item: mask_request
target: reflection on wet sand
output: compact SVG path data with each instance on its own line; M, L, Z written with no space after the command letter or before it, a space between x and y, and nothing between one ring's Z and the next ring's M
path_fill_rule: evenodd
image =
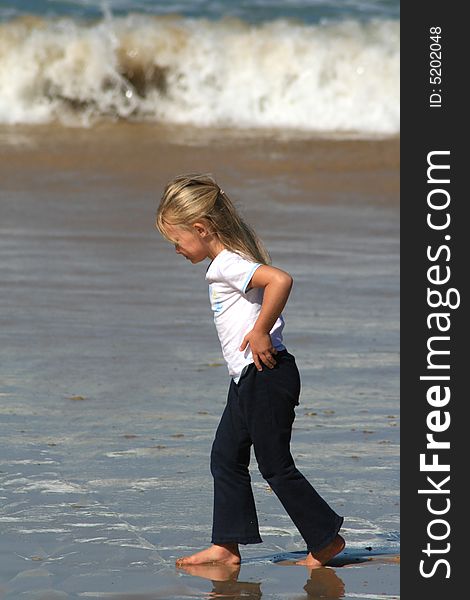
M213 586L212 591L208 594L210 598L228 598L248 600L257 600L262 597L261 586L261 582L252 582L238 581L241 565L226 565L206 564L204 565L190 565L177 567L177 569L190 575L203 578L211 581Z
M209 565L197 565L178 567L178 569L190 575L203 578L211 581L213 586L212 591L208 594L210 598L227 598L245 600L259 600L262 595L261 582L238 581L241 569L240 565ZM345 593L345 584L337 575L334 569L327 567L313 569L306 568L309 576L303 588L307 594L307 598L313 600L327 599L331 600L343 598Z
M305 584L304 589L307 593L309 599L339 599L344 597L345 593L345 586L343 580L337 576L335 570L329 567L321 567L323 568L312 569L311 572L310 577Z

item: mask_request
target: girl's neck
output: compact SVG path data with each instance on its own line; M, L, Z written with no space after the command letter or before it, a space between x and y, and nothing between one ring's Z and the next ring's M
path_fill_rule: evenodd
M207 241L208 257L212 260L214 260L216 256L226 249L220 240L216 235L212 235L210 240Z

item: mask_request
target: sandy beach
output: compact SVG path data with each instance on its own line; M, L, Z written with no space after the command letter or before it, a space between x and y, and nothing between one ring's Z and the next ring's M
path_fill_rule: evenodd
M399 598L399 335L399 139L324 139L303 134L189 128L122 122L97 124L89 129L58 126L0 126L0 338L0 598L46 600L89 598L142 599L165 598L369 598ZM345 520L343 532L349 554L345 564L309 573L306 568L273 561L305 550L299 535L252 462L252 475L264 544L243 548L240 572L223 573L213 569L190 573L174 568L174 558L207 545L210 536L212 489L208 461L213 434L225 402L228 381L208 303L204 264L194 266L183 260L153 229L154 215L164 183L179 172L212 172L268 245L274 264L292 273L295 284L286 312L285 343L298 360L303 388L293 435L293 453L298 466Z

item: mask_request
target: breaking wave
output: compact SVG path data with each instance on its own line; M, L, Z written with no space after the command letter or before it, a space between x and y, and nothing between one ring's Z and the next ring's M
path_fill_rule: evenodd
M284 20L253 24L234 19L210 20L132 14L122 17L106 16L98 21L88 22L69 18L51 19L29 16L0 24L0 122L9 124L58 122L86 126L102 118L155 121L163 123L244 128L289 128L307 131L393 135L399 133L399 21L386 19L305 24Z

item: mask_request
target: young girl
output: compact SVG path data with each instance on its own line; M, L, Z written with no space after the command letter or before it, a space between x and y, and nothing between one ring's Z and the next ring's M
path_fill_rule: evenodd
M308 554L305 560L298 562L309 567L320 567L343 549L345 542L338 532L344 519L335 513L297 469L290 451L291 432L300 391L300 380L295 360L283 344L284 320L282 314L294 280L289 274L270 265L269 255L255 233L241 218L226 194L210 175L180 175L167 185L157 212L156 226L162 235L175 245L176 252L196 264L207 258L211 260L206 275L215 324L231 379L226 406L216 433L211 452L211 471L214 481L214 498L212 544L209 548L177 560L177 566L211 563L240 564L239 544L261 543L249 472L250 452L252 445L262 475L279 499L306 542Z

